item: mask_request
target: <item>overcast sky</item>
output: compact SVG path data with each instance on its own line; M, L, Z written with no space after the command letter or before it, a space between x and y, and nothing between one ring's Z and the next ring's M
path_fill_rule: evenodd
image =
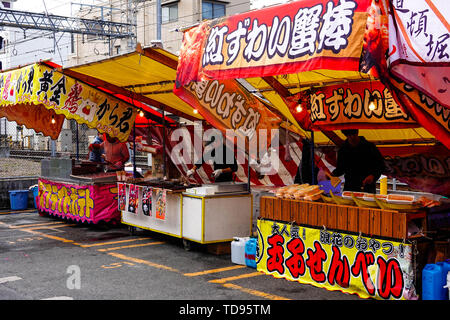
M18 0L13 4L13 9L17 10L35 12L39 13L44 12L46 6L48 12L51 14L67 16L71 16L71 2L75 3L79 3L92 4L98 2L94 0L45 0L45 5L44 7L44 0ZM74 13L79 7L74 5L72 6Z

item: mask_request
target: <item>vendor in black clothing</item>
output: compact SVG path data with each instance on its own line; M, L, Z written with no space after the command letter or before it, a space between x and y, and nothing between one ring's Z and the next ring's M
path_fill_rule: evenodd
M226 143L222 143L222 141L216 141L218 142L213 141L206 144L206 146L212 143L212 147L214 148L211 152L211 157L215 160L213 166L214 172L213 170L212 176L215 182L227 182L233 180L233 172L236 172L238 168L233 152L228 148L227 149ZM199 165L194 165L193 168L187 171L187 177L191 177L198 168L198 166L203 165L205 159L202 158L202 163ZM222 147L222 153L220 159L216 159L215 155L215 151ZM233 155L231 163L227 163L227 153Z
M337 157L337 167L332 173L333 176L339 176L344 175L345 179L344 190L348 191L376 193L376 183L385 167L383 157L375 145L367 140L362 136L358 136L358 129L341 130L347 138L339 150Z

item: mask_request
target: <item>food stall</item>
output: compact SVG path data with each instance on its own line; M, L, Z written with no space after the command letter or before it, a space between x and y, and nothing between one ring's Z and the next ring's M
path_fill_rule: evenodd
M59 66L45 61L1 73L2 91L1 111L3 116L49 136L55 141L58 137L65 119L73 119L79 123L83 124L123 141L128 139L138 110L130 104L86 83L81 82L58 71ZM78 159L78 154L76 159L53 157L49 159L44 159L41 164L41 175L38 181L39 193L37 204L38 209L41 214L48 214L83 222L96 223L100 221L113 222L118 222L120 215L116 205L117 189L115 173L104 173L102 165Z
M422 92L448 94L446 89L423 90L425 81L414 87L414 78L405 77L404 66L398 68L396 79L389 73L385 53L398 53L403 44L392 46L388 38L393 27L387 24L398 19L387 14L390 4L386 1L341 1L337 4L317 0L292 2L206 22L185 31L178 69L175 92L187 101L189 97L189 88L201 83L237 78L266 100L292 124L297 127L312 144L311 170L313 178L315 166L329 175L336 165L336 150L343 142L342 129L360 129L360 134L379 147L387 166L385 174L407 184L416 194L391 190L386 194L377 195L340 193L325 195L314 178L307 184L280 183L272 196L261 196L258 232L257 269L267 274L332 290L354 293L366 298L402 300L419 299L421 270L430 258L429 238L436 231L448 240L448 213L449 180L447 159L449 155L449 128L442 111L446 103ZM430 230L430 218L436 208L445 216L436 230ZM448 56L441 55L442 61L434 66L448 67ZM307 17L310 30L296 29ZM215 112L204 108L202 115ZM399 57L400 64L408 64L403 57ZM396 29L405 34L403 25ZM420 67L414 77L420 78ZM403 14L406 8L396 8ZM448 68L442 68L441 72L448 73ZM340 13L340 19L331 18ZM435 19L436 27L442 23ZM421 65L415 61L410 66Z
M186 126L170 125L171 118L165 112L193 121L205 120L197 110L174 94L172 88L175 81L178 57L160 48L153 47L143 48L138 45L136 51L104 60L61 70L64 74L94 84L102 86L126 99L154 106L163 111L163 121L154 126L138 115L135 122L136 130L133 134L133 140L140 141L144 147L157 146L163 151L157 154L151 154L152 170L145 173L143 178L138 178L128 175L125 179L119 178L117 202L121 213L121 222L129 226L132 232L137 228L150 230L183 239L186 246L191 242L206 244L225 242L229 243L234 236L250 236L252 228L252 198L246 187L246 183L230 183L226 185L212 185L210 167L200 168L194 178L186 179L187 166L176 158L178 155L172 151L178 141L172 137L173 132L184 130ZM228 207L223 207L224 200L228 203Z

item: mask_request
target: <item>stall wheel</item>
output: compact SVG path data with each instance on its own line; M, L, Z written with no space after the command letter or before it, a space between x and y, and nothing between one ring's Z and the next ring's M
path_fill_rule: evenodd
M134 236L136 233L137 228L133 226L128 226L128 229L131 235Z

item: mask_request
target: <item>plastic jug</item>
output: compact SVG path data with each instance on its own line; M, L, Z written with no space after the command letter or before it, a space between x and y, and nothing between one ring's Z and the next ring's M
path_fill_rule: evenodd
M448 296L449 301L450 299L450 259L448 259L442 263L442 267L443 267L442 273L444 289L443 295L445 300L446 300Z
M439 264L427 264L424 268L422 272L422 300L446 300L445 292L442 274L443 272L443 266Z
M235 237L232 239L234 239L231 244L231 259L232 263L243 265L245 265L245 248L246 242L251 238L247 237L239 238L240 237Z
M447 278L446 282L447 280L446 286L443 287L448 291L448 298L450 301L450 270L447 274Z
M249 267L257 269L256 268L256 253L257 239L255 238L251 238L251 239L247 241L245 248L245 264Z

